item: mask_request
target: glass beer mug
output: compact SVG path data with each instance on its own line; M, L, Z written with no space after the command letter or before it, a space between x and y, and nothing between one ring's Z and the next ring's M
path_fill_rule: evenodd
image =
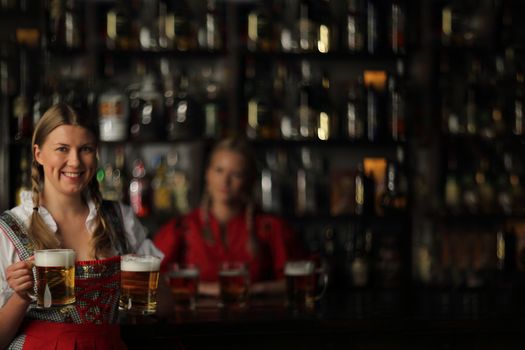
M196 307L198 294L199 276L199 269L197 266L190 264L180 264L176 263L171 266L167 278L169 287L174 298L175 306L175 310L187 310L185 309L194 310Z
M34 296L37 304L37 308L45 308L66 306L75 303L75 252L71 249L49 249L45 250L36 250L34 253L34 264L36 272L36 296Z
M119 308L131 314L144 315L152 314L156 312L157 302L157 291L161 259L155 256L145 255L128 254L121 257L121 293L119 303Z
M220 292L219 307L243 308L247 305L249 292L249 273L247 264L243 262L223 262L220 266L218 275Z
M293 310L312 310L315 306L315 302L321 299L325 292L328 281L328 276L326 272L323 268L316 268L315 262L306 260L301 260L297 261L289 261L285 264L285 268L284 272L286 280L286 305Z

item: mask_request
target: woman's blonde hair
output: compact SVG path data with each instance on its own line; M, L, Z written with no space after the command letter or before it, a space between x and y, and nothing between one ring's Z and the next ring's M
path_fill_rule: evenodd
M92 133L96 140L98 140L98 127L93 119L80 113L67 104L62 103L58 103L49 108L35 126L32 141L33 157L31 167L32 195L33 205L34 209L31 218L29 228L29 235L34 245L35 249L52 248L56 248L60 247L60 242L55 233L50 230L38 212L40 201L40 195L43 189L44 177L44 172L43 168L36 160L34 156L34 151L35 145L41 147L46 140L48 135L56 128L63 125L70 125L82 127L86 129ZM102 253L107 252L111 249L113 232L111 226L106 221L101 211L102 197L96 177L94 175L82 195L86 202L89 196L93 201L97 210L94 225L95 229L91 241L91 248L96 258Z
M241 137L230 137L221 140L215 144L209 155L207 168L210 166L211 160L216 153L220 151L227 151L234 152L242 156L244 160L244 170L245 182L242 196L240 198L245 209L245 217L248 236L247 249L253 255L258 254L258 240L255 231L255 218L254 220L255 205L253 193L253 189L257 174L257 165L255 159L255 155L248 141ZM203 235L206 240L213 243L214 240L209 227L209 214L211 203L211 199L206 187L201 202L201 211L204 224Z

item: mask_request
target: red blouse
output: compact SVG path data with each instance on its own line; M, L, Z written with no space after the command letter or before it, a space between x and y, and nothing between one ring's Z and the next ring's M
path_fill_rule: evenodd
M258 253L255 257L248 251L247 246L248 233L246 223L245 213L243 212L231 219L225 226L224 243L221 237L219 223L213 215L209 214L208 227L215 242L208 242L202 234L203 226L203 219L199 208L192 212L179 218L172 219L160 228L154 238L154 243L165 255L160 270L165 271L170 263L191 263L199 267L201 281L217 281L218 267L221 262L230 261L240 261L248 263L252 282L282 278L284 265L287 260L301 257L303 253L300 245L290 227L282 220L272 215L264 214L255 214L254 226L258 241Z

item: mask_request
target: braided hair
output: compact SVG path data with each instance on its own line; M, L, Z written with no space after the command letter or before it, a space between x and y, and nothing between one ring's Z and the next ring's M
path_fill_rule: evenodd
M32 150L37 144L40 148L46 140L47 136L56 128L63 125L70 125L83 127L89 131L98 139L98 129L96 124L92 119L69 106L63 103L58 103L49 108L44 114L35 127L32 140ZM44 180L44 171L42 166L38 163L33 155L31 166L32 198L34 210L31 216L29 227L29 236L33 243L35 249L43 249L58 248L61 244L59 240L46 224L38 211ZM99 256L110 251L112 247L112 237L114 237L114 233L111 227L107 222L101 211L102 201L102 196L96 179L94 176L82 194L84 200L86 201L90 198L94 202L97 212L94 222L95 227L91 241L92 251L95 257Z
M244 191L240 199L245 209L245 221L248 234L247 249L253 256L257 255L259 251L259 244L255 229L255 202L253 194L253 186L256 179L256 165L254 153L251 148L247 140L241 137L229 137L220 141L214 146L209 155L208 162L208 168L214 154L219 151L226 151L235 152L241 155L245 161L245 170L244 168L245 182ZM206 187L201 200L200 208L202 216L203 226L202 234L205 240L211 243L215 243L209 224L209 214L211 206L211 198Z

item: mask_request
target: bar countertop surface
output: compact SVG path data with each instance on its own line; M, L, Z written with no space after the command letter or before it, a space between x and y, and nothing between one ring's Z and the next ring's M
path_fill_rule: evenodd
M455 315L430 315L419 312L406 312L408 303L412 310L419 308L421 300L398 300L399 295L388 293L380 298L367 299L367 295L349 295L327 298L312 311L294 312L285 307L282 298L252 299L247 307L239 309L226 309L217 307L217 301L212 299L200 299L196 309L192 311L165 310L153 316L132 316L121 313L122 336L130 349L232 349L414 349L522 349L525 342L525 315L520 311L484 314L474 309L472 314ZM372 310L363 310L363 306Z

